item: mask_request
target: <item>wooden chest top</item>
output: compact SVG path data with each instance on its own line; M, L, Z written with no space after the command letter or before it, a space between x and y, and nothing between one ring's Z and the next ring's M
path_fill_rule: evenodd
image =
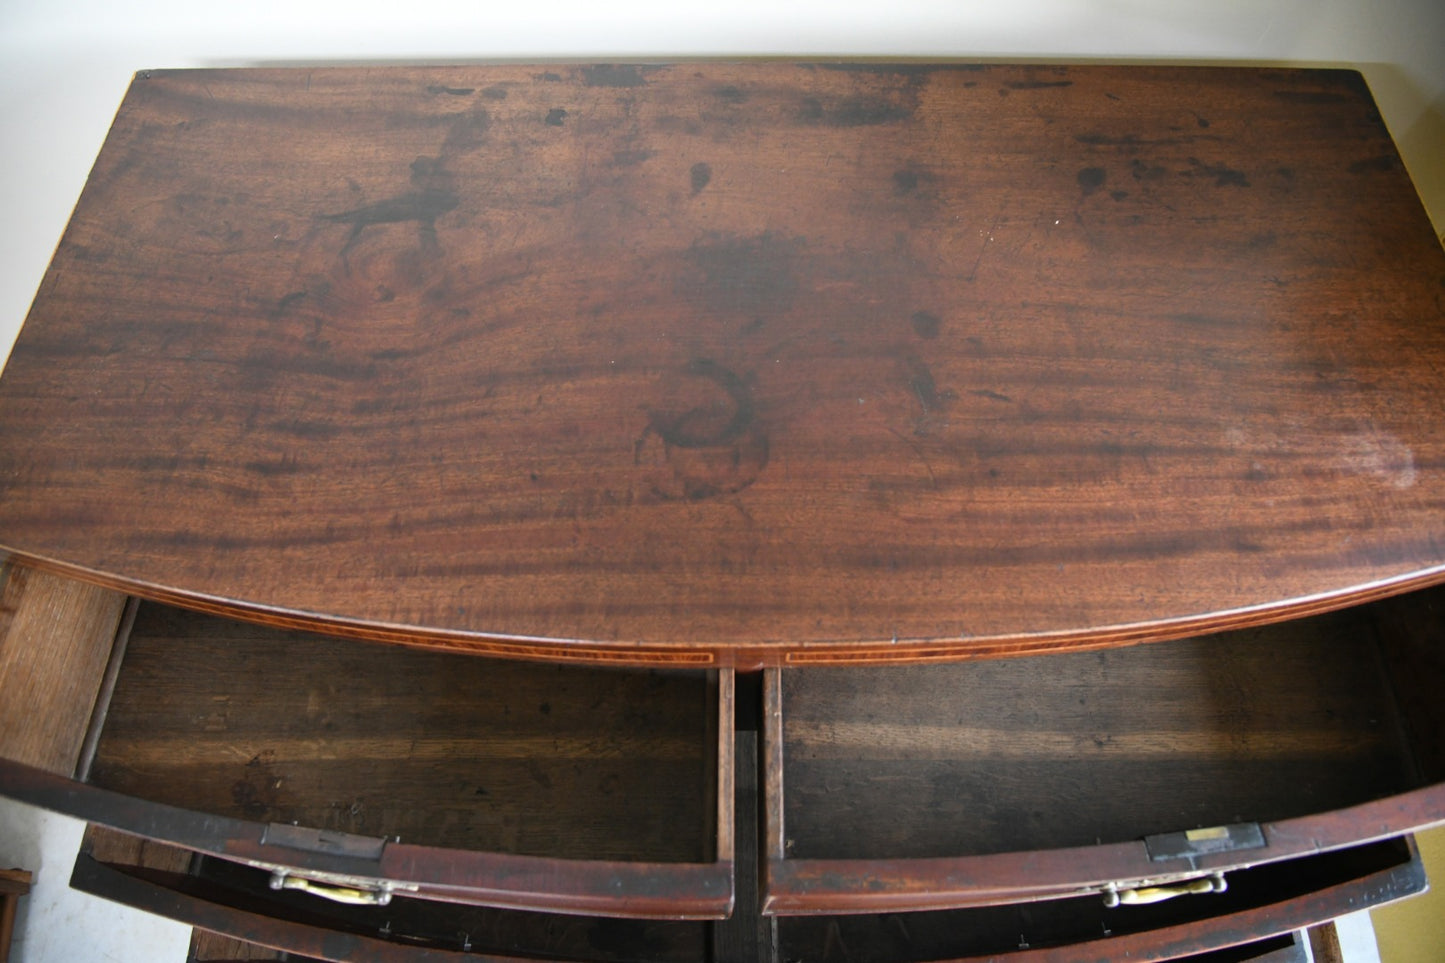
M959 657L1136 641L1281 618L1445 579L1445 260L1362 79L1352 72L1198 68L680 63L672 66L525 66L143 72L132 84L0 382L0 543L19 559L182 605L326 631L519 656L727 664Z

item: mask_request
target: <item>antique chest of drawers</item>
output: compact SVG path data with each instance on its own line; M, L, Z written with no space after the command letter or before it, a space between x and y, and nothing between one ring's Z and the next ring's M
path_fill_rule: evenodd
M1345 70L764 63L165 71L136 75L0 382L0 791L92 822L72 885L280 951L322 959L813 960L1290 959L1297 929L1425 888L1410 832L1445 820L1445 414L1445 260L1361 78Z

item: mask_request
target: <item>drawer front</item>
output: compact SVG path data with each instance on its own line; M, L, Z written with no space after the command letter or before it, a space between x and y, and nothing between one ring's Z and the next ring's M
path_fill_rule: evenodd
M1119 960L1143 961L1170 960L1211 954L1422 892L1426 886L1423 869L1409 840L1393 840L1329 854L1262 866L1232 875L1225 893L1176 899L1150 905L1109 907L1097 895L1007 903L930 912L775 916L783 959L887 959L896 963L935 963L939 961L1011 961L1015 963L1112 963Z
M1180 958L1177 963L1310 963L1307 933L1298 931L1213 952ZM281 951L268 949L197 929L193 933L190 958L193 963L230 963L237 960L287 959L300 960L294 954L282 955Z
M386 906L349 905L299 892L273 889L269 873L236 863L91 827L71 877L74 888L207 930L296 955L327 960L421 963L456 960L574 960L587 963L613 963L642 958L659 963L691 963L705 956L708 923L697 921L645 920L557 914L442 903L399 895Z
M1437 721L1410 707L1412 691L1440 691L1445 679L1419 668L1441 662L1440 590L1267 628L1098 652L947 665L769 671L765 676L767 911L778 914L925 910L1081 894L1214 887L1213 874L1401 834L1445 819L1445 776L1428 747L1438 741ZM1413 613L1412 629L1402 632L1401 612Z
M293 954L338 961L567 960L579 963L669 963L710 958L740 961L883 959L903 963L1006 959L1019 963L1102 963L1121 959L1199 963L1303 963L1297 929L1344 911L1376 905L1423 889L1424 881L1417 855L1406 841L1379 844L1286 874L1277 870L1243 882L1224 908L1178 902L1106 911L1098 899L1047 901L931 913L785 917L759 929L756 943L722 943L715 923L700 921L632 921L518 912L480 907L452 907L400 897L388 907L346 906L270 889L264 872L168 847L136 847L92 831L71 880L76 888L215 932Z

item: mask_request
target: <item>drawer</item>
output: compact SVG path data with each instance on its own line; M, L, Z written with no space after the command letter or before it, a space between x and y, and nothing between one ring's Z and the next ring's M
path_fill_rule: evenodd
M1176 963L1310 963L1309 936L1303 930L1225 949L1179 959ZM189 963L228 963L239 960L289 960L295 963L307 963L306 959L276 950L270 950L196 928L193 932Z
M882 960L898 963L951 961L1027 963L1114 963L1118 961L1231 960L1236 946L1264 943L1282 934L1423 891L1427 883L1411 841L1398 839L1242 870L1226 892L1210 900L1197 898L1110 909L1096 896L913 913L776 917L780 959L817 961Z
M1392 840L1256 869L1227 895L1225 907L1181 900L1109 913L1097 898L1056 900L948 911L774 918L770 927L744 927L760 934L755 944L719 940L715 922L606 919L434 903L400 896L387 907L345 906L269 889L266 873L247 866L91 830L71 880L75 888L239 940L297 956L327 960L414 963L465 959L564 960L576 963L680 963L712 958L729 963L800 960L822 963L871 960L907 963L988 959L1030 963L1176 960L1191 963L1301 963L1305 958L1296 931L1307 924L1421 891L1425 876L1409 841Z
M1439 692L1445 690L1442 593L1439 589L1274 626L1128 648L948 665L771 671L765 678L765 913L786 914L929 910L1112 891L1229 885L1235 870L1403 833L1445 819Z
M132 605L118 637L109 686L74 777L9 762L0 773L0 791L92 822L248 864L274 874L275 885L341 898L386 900L399 893L439 900L628 917L722 917L732 904L732 672L725 670L656 670L514 662L331 638L232 621L147 602Z

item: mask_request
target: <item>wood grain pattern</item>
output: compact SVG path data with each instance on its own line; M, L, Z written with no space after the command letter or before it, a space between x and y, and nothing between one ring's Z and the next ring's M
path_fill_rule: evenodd
M1152 859L1143 841L963 857L902 860L795 859L771 856L766 869L763 912L780 916L843 913L913 912L965 907L1000 906L1080 896L1098 899L1109 885L1146 880L1178 881L1217 871L1231 876L1241 870L1400 837L1441 823L1445 805L1445 787L1437 785L1344 809L1261 825L1266 847L1159 861Z
M0 759L0 794L124 832L249 864L379 883L391 880L421 900L637 919L713 919L725 917L733 903L731 862L692 863L584 860L470 851L388 842L376 856L375 841L364 841L371 852L364 856L319 845L297 849L295 827L283 826L279 835L273 825L186 810L136 798Z
M1347 852L1322 855L1236 874L1227 893L1193 899L1178 899L1121 912L1105 908L1097 897L925 913L779 918L779 943L784 958L836 962L854 959L885 959L899 963L1112 963L1117 960L1178 961L1337 917L1357 906L1379 905L1423 891L1423 869L1410 845L1396 840Z
M122 594L0 561L0 693L0 757L68 776L74 774L125 602Z
M0 383L0 544L40 565L190 606L374 637L536 657L701 660L744 666L810 659L952 658L1155 639L1282 618L1445 579L1445 259L1359 75L1338 70L742 64L151 72L134 80Z
M262 947L200 929L193 929L187 963L231 963L235 961L269 960L274 961L293 961L297 959L278 950ZM303 959L302 963L309 963Z
M1185 958L1318 922L1352 909L1376 905L1420 891L1426 885L1419 861L1405 843L1394 841L1348 853L1326 854L1244 878L1216 902L1177 900L1124 914L1104 909L1097 899L1061 901L947 913L788 919L778 921L774 958L819 960L886 959L901 963L955 960L1015 960L1019 963L1074 963L1126 959L1148 961ZM211 860L189 881L158 877L106 865L82 855L71 883L81 890L248 940L332 960L421 961L462 959L486 961L537 959L607 962L705 959L707 929L687 924L652 923L641 926L606 920L565 919L473 909L466 917L427 917L425 904L400 907L392 914L314 902L307 904L265 891L264 875Z
M344 906L300 894L271 892L264 872L220 860L204 859L185 877L106 864L82 854L71 882L76 888L261 945L280 948L294 954L328 960L410 963L459 960L477 963L574 960L580 963L690 963L707 958L708 924L688 921L646 921L525 913L481 907L450 906L399 898L385 908Z
M785 856L802 859L890 859L969 856L1131 841L1145 836L1241 822L1264 822L1328 812L1418 787L1409 743L1399 729L1370 621L1360 609L1277 626L1121 650L940 666L781 673Z
M718 809L719 765L730 766L731 727L719 727L717 682L702 672L591 669L474 659L306 636L144 604L136 619L89 779L96 786L183 808L262 823L280 823L428 846L575 859L701 863L731 859L731 837ZM728 749L722 756L720 729L727 731Z
M196 857L195 853L166 843L117 831L90 823L85 829L80 851L103 863L132 867L140 867L172 874L185 874Z

